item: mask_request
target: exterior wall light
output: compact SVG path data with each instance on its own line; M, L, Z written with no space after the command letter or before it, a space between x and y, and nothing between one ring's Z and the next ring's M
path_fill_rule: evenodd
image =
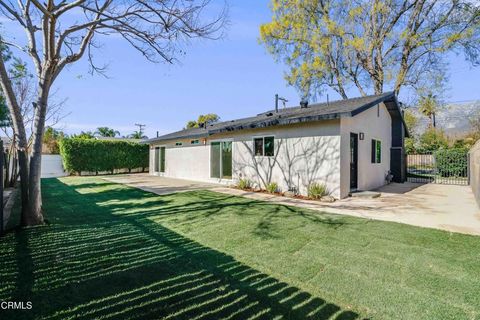
M364 134L365 133L361 132L359 134L359 140L364 140Z

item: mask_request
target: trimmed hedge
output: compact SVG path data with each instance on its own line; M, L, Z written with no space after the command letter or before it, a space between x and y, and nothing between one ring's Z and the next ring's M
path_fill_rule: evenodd
M468 167L468 150L463 148L454 148L450 149L443 149L435 152L435 157L438 173L443 177L467 177Z
M65 169L71 173L92 172L103 172L107 171L112 173L116 170L121 169L130 169L142 168L143 170L149 166L149 147L148 145L124 141L112 141L89 139L68 138L60 140L60 153L63 159Z

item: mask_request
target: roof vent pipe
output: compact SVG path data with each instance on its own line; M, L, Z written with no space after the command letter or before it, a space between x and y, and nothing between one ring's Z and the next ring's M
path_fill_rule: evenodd
M289 101L285 98L281 97L280 98L278 94L275 94L275 111L277 114L279 110L278 109L278 101L282 101L284 109L286 107L286 103Z
M300 107L303 108L307 108L308 106L308 101L306 100L301 100L300 103Z
M275 112L278 113L278 101L279 99L278 94L275 94Z

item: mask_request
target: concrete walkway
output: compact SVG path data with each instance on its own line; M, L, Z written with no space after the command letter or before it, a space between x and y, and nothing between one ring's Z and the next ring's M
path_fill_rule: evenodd
M466 186L441 185L435 184L415 184L411 183L399 184L393 183L378 190L381 194L380 198L371 199L349 198L331 203L289 198L261 193L249 192L214 184L202 183L184 180L151 176L144 174L127 175L104 177L104 179L114 182L121 183L159 194L166 194L193 190L206 189L222 193L246 197L253 199L338 214L354 216L370 219L398 222L417 226L426 227L474 235L480 235L480 210L477 206L470 187Z

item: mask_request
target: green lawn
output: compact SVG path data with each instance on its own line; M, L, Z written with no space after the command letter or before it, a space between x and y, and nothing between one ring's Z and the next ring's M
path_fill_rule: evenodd
M166 196L159 196L94 178L65 178L43 180L44 208L50 225L10 233L0 240L0 300L34 302L31 311L0 311L0 319L198 319L290 318L295 319L478 319L480 315L480 237L468 236L392 223L326 214L204 191L196 191Z

